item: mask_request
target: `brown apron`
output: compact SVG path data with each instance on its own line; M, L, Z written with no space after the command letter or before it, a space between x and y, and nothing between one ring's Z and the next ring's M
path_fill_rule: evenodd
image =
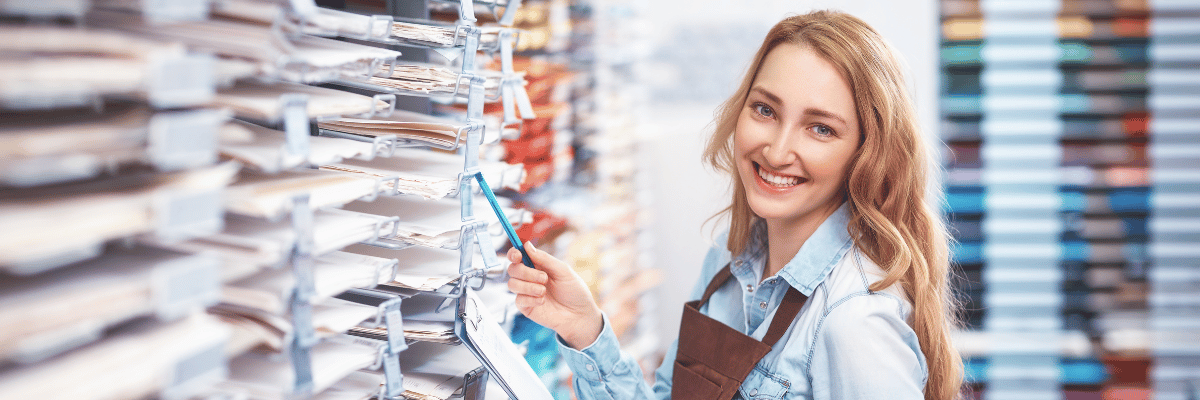
M699 309L722 284L732 276L729 265L725 265L714 277L700 300L685 303L681 324L672 382L672 399L686 399L725 400L732 399L745 379L761 359L783 335L799 312L807 297L794 288L790 286L775 314L766 334L761 342L701 313Z

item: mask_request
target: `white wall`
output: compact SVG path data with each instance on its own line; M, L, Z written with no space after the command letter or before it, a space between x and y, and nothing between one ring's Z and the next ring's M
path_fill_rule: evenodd
M643 131L642 167L653 186L655 262L668 276L657 292L657 310L663 348L677 337L681 309L697 279L703 258L713 241L712 223L701 229L701 223L728 203L727 183L724 178L701 165L700 156L714 109L734 88L769 28L785 16L815 9L837 9L854 14L871 24L891 41L908 63L910 81L923 125L931 136L937 127L938 59L938 9L936 0L923 0L892 2L861 0L832 1L654 0L641 5L637 11L650 24L644 27L651 41L649 61L639 65L639 73L652 92L642 113Z

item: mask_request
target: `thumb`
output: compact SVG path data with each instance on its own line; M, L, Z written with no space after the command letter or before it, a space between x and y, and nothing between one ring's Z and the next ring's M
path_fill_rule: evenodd
M533 246L532 242L526 242L525 249L531 260L538 268L543 270L551 278L555 278L570 274L572 271L564 262L545 252Z

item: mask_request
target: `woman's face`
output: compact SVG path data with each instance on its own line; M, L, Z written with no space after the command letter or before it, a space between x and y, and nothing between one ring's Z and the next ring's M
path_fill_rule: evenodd
M834 66L805 45L780 44L768 53L752 85L743 109L739 116L734 135L734 151L738 173L744 187L750 208L769 223L802 224L822 221L841 204L850 161L858 147L860 134L854 100L849 84Z

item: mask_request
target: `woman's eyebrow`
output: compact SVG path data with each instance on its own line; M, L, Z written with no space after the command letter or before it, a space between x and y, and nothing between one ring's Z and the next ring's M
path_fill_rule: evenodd
M782 102L781 98L760 86L755 86L750 89L751 92L757 92L772 102L777 104L781 104Z
M834 113L825 110L813 108L808 108L803 112L807 115L829 118L838 121L844 125L849 125L846 120Z

